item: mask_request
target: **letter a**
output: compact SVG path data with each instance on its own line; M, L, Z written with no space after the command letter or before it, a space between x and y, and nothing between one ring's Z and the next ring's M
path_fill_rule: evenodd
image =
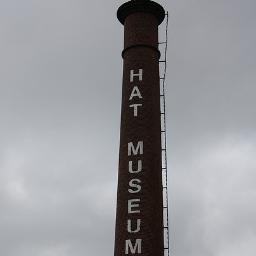
M142 97L138 87L136 86L135 85L131 93L129 100L130 101L135 97L137 97L141 99L142 99Z

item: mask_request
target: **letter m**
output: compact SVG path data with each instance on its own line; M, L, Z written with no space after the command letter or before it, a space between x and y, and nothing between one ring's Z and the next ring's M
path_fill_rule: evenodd
M126 240L125 243L125 253L126 255L130 253L133 254L141 254L141 249L142 239L136 239L135 245L132 244L131 240Z
M135 147L133 143L133 142L128 143L128 156L135 155L137 155L139 153L141 156L143 153L143 141L139 141L137 144L136 149Z

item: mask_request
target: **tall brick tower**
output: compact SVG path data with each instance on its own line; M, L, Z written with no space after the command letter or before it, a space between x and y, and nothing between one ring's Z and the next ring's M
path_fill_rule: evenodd
M159 66L160 53L158 49L158 27L165 18L165 11L162 6L153 1L145 0L132 0L124 4L118 9L117 14L118 19L124 26L124 49L122 53L123 61L123 74L121 119L119 165L116 220L115 243L115 256L135 255L152 256L164 256L163 221L163 211L161 143L160 93Z

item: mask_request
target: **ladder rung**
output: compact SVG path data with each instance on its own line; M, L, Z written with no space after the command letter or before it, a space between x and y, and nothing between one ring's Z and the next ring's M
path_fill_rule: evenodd
M164 42L160 42L157 44L167 44L167 42L165 41Z
M167 61L165 60L159 60L160 63L165 63Z

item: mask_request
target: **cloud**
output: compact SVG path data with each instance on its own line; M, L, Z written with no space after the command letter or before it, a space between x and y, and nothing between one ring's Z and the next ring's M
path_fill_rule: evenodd
M122 27L115 17L117 7L123 2L67 0L13 0L7 1L1 0L0 5L0 78L0 254L6 256L47 256L113 255L120 115L122 66L121 52L123 43ZM170 168L171 241L173 252L176 256L224 256L243 254L250 256L255 250L255 185L255 86L255 1L197 1L160 1L170 12L167 99L168 156Z
M232 251L241 251L245 244L252 243L256 236L256 226L255 217L256 207L253 207L256 193L255 184L256 175L254 171L256 167L256 163L254 157L256 150L256 144L255 135L248 136L232 135L229 134L222 138L220 136L213 141L206 140L195 148L190 147L185 150L187 154L180 159L173 159L170 169L172 172L170 185L171 191L171 219L172 223L174 252L184 255L189 252L193 255L231 255ZM250 247L247 255L252 255L254 250Z

